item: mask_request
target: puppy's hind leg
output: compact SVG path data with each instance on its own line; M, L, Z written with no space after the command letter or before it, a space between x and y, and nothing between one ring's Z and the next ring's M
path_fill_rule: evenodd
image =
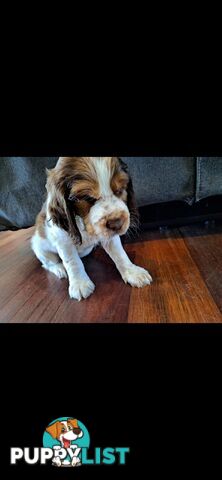
M65 268L60 258L56 253L49 250L50 243L45 239L41 239L37 234L32 237L31 243L32 249L37 257L40 261L42 263L42 267L47 270L51 272L61 279L63 278L67 278L67 273Z

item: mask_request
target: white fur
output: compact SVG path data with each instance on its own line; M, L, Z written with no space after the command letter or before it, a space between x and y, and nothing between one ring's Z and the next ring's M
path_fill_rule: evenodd
M93 162L96 172L100 187L100 193L103 198L108 196L112 196L113 194L112 190L110 186L110 166L109 162L106 162L104 157L91 157L91 161Z
M67 232L58 227L53 225L48 234L52 245L56 248L59 255L67 272L69 280L69 292L70 298L73 298L79 301L83 298L87 298L94 290L95 286L88 276L86 272L78 251L78 247L76 247ZM87 249L93 248L94 244L90 244L90 240L87 245ZM81 251L81 256L83 256L85 252Z
M125 234L129 226L129 212L125 203L114 195L110 186L110 177L109 162L105 162L104 157L91 157L95 168L100 188L100 199L91 207L89 215L89 221L93 228L93 234L89 234L85 226L82 218L76 216L76 222L82 237L82 245L75 245L68 233L54 224L50 218L48 210L48 206L50 201L50 192L48 195L46 209L46 239L41 238L37 231L32 238L32 247L37 257L41 262L43 267L53 273L59 278L68 276L69 284L69 294L71 298L78 300L85 299L93 293L95 286L88 276L82 263L81 258L89 254L96 245L101 244L105 250L113 260L122 277L125 282L137 287L142 287L151 283L152 279L148 272L142 268L132 264L123 248L119 236L104 227L105 219L110 216L115 217L115 212L122 212L127 220L121 233Z
M122 277L125 283L129 283L131 286L138 287L142 287L148 285L152 282L152 278L148 272L144 269L133 264L128 257L122 246L121 241L119 236L115 236L108 242L103 242L103 247L110 257L114 262Z

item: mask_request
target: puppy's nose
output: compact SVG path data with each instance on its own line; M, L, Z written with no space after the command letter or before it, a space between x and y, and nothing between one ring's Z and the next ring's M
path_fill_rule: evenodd
M121 228L123 224L123 220L120 218L115 218L117 219L108 220L106 224L106 227L111 230L115 231L119 231Z
M79 428L74 428L73 431L76 435L79 435L81 433L81 429Z

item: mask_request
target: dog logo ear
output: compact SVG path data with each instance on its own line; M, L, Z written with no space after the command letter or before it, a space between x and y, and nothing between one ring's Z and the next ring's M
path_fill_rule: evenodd
M72 427L76 429L76 428L80 428L79 427L77 419L68 419L68 421L72 426Z
M56 422L46 428L46 432L48 432L55 440L57 437L57 426L59 422Z

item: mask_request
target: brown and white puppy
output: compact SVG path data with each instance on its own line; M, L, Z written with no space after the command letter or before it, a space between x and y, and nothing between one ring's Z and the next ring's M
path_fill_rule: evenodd
M69 418L65 421L59 421L55 422L47 427L46 430L53 438L58 440L61 444L61 446L55 446L54 449L60 449L61 447L65 449L69 449L73 441L83 436L83 432L80 428L76 419ZM76 446L75 451L73 455L72 461L72 465L75 466L79 464L80 460L78 456L80 452L81 448ZM62 464L66 464L66 461L62 462L59 456L56 456L53 461L53 465L61 466Z
M125 282L136 287L142 287L151 283L152 279L149 273L144 269L133 264L129 259L122 246L120 238L137 220L137 212L132 182L126 164L120 159L116 157L60 157L55 168L48 172L47 187L47 199L37 219L35 232L32 241L32 247L37 257L41 262L43 267L61 278L69 276L69 297L79 300L86 298L94 292L95 286L88 276L82 263L81 258L89 254L96 245L100 244L112 259Z

